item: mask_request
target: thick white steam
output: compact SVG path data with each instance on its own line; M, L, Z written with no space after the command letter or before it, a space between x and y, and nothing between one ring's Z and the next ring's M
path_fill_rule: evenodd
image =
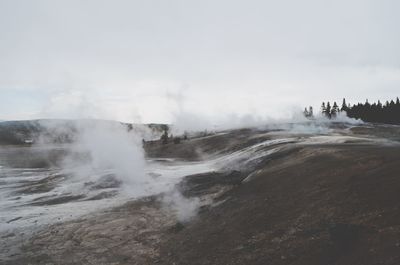
M87 159L83 166L75 168L75 175L79 177L84 178L93 175L98 175L103 172L109 171L115 175L116 179L122 182L124 186L124 190L130 194L135 195L142 194L141 186L150 179L145 175L145 165L144 152L141 144L141 140L133 133L128 132L126 127L118 123L90 122L81 125L78 131L77 139L72 148L75 152L87 155Z
M149 130L149 135L144 135L145 130L129 130L126 125L116 122L96 120L80 120L75 122L73 143L65 146L68 151L61 164L61 169L69 178L57 189L63 194L91 194L93 186L104 185L111 185L110 189L117 189L120 195L127 199L131 199L159 194L163 194L161 200L165 209L174 213L179 221L187 221L195 215L199 206L198 199L194 198L187 199L177 190L175 185L186 175L201 172L206 169L196 167L192 165L173 167L174 172L171 176L171 168L162 164L155 165L153 161L146 161L143 147L142 139L154 137L154 133ZM57 122L48 122L41 123L48 131L41 138L41 144L50 142L54 135L62 133L71 133L71 129L66 129L64 124Z

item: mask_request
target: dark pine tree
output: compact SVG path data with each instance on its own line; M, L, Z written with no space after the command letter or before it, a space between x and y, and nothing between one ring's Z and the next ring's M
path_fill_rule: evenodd
M305 117L309 117L309 113L306 107L303 112L303 114Z
M339 108L336 102L334 102L334 103L331 110L330 115L331 113L331 118L336 118L339 111Z
M313 114L313 107L311 106L309 106L308 110L306 107L303 112L303 113L306 118L312 119L314 117Z
M325 102L322 102L321 109L321 113L324 115L326 115L326 107Z
M344 98L343 97L342 108L341 106L341 111L347 111L348 107L346 103L346 99Z
M325 113L326 117L328 117L330 120L331 116L331 107L330 102L327 102Z
M343 101L341 111L345 110L348 117L360 119L366 122L373 122L393 124L400 124L400 101L398 97L394 100L386 101L384 105L379 100L371 104L368 100L363 104L361 103L355 104L352 106L347 103L344 98ZM330 106L329 101L326 106L323 103L322 113L329 117L328 112L331 117L335 117L339 110L334 102L332 109Z

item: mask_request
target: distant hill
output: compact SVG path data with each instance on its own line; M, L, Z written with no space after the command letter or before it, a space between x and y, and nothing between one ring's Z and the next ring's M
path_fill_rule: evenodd
M0 122L0 145L21 145L34 143L46 138L46 142L57 143L71 143L76 139L77 133L80 127L85 126L89 126L97 124L120 124L127 127L127 131L132 131L142 135L148 134L156 136L161 134L166 125L162 124L139 124L123 123L115 121L99 120L73 120L51 119L44 119L40 120L5 121Z

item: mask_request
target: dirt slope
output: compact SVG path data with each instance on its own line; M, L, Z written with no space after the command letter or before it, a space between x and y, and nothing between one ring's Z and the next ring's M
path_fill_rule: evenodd
M186 223L177 222L173 215L161 207L158 198L149 198L127 204L114 209L65 223L59 223L45 228L26 241L20 254L0 264L203 264L296 264L301 265L326 264L400 264L400 149L398 145L374 144L357 141L340 144L318 144L308 145L287 143L278 153L258 161L249 177L249 167L229 172L218 172L189 176L179 186L185 196L204 196L208 194L218 194L211 205L203 207L195 219ZM149 157L167 157L197 160L218 154L232 152L276 136L271 134L249 130L240 130L214 136L189 140L177 145L149 144L146 148Z
M177 233L167 235L167 240L161 247L162 264L329 264L400 264L400 148L351 145L341 146L311 146L300 149L290 155L264 165L263 169L249 181L233 189L220 198L223 203L205 211L193 222Z

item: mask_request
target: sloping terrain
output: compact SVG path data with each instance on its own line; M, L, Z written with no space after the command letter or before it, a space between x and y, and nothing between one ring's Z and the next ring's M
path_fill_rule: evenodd
M4 235L2 241L23 241L21 252L16 252L0 264L300 264L400 264L400 167L400 146L396 137L396 130L376 126L347 128L338 126L328 132L317 135L274 130L238 130L186 140L179 144L169 143L164 145L159 142L146 143L145 148L149 158L170 158L174 161L211 161L222 166L216 171L188 176L178 184L178 188L186 198L199 198L203 202L198 214L192 219L184 222L178 221L173 210L164 207L160 195L129 202L119 207L103 211L66 222L61 222L41 228L33 236L13 235Z
M285 157L267 163L248 181L224 194L219 200L218 206L209 208L200 214L196 220L186 226L179 232L166 235L167 240L161 247L162 264L400 264L400 176L399 171L400 147L384 147L351 145L331 146L312 146L302 147Z

